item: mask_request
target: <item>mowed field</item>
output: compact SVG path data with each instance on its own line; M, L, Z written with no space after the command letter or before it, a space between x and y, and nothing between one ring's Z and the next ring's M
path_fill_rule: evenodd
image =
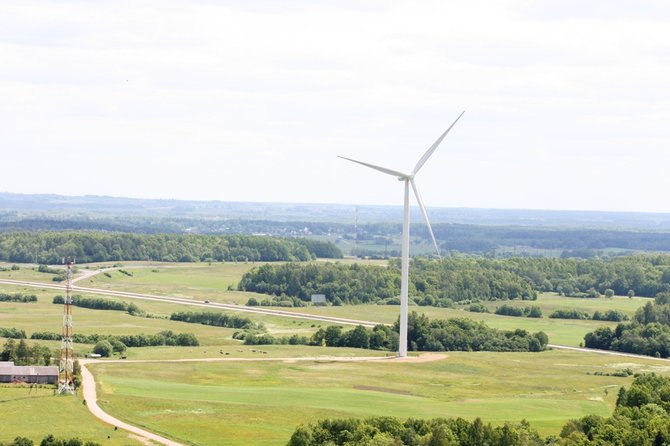
M471 419L478 417L495 424L526 419L543 434L558 434L565 421L588 414L611 415L619 388L630 384L633 379L598 375L594 372L609 373L628 368L636 372L670 373L670 363L560 351L549 351L541 353L474 353L452 352L446 358L427 362L404 362L396 360L342 363L326 359L312 361L187 363L113 364L98 364L90 366L97 378L103 409L120 418L133 420L141 426L192 444L205 445L281 445L286 443L297 425L323 418L358 417L385 415L403 418L461 417ZM267 347L275 354L290 356L292 349L285 347Z
M179 311L232 311L108 296L116 301L133 302L155 318L136 317L123 312L74 308L75 332L87 334L154 334L164 330L196 334L201 343L200 347L153 347L128 349L126 362L109 362L89 366L98 382L100 407L121 419L193 445L285 444L296 425L326 417L392 415L402 417L475 416L496 424L527 419L544 434L558 434L564 421L590 414L610 415L619 387L630 384L632 378L597 376L595 372L612 373L628 367L636 372L670 373L669 361L625 358L577 352L551 351L540 353L483 353L449 352L447 358L428 362L377 361L373 362L334 362L329 357L386 356L388 352L301 346L244 346L231 337L236 330L170 321L169 314ZM254 264L149 264L130 261L119 268L132 272L132 277L112 269L77 282L78 286L194 299L194 303L213 302L244 304L253 293L233 292L242 274ZM547 293L534 302L504 302L517 306L540 305L545 317L540 319L518 318L453 309L414 306L409 309L436 318L465 317L486 322L491 327L547 332L551 343L578 346L586 333L600 326L615 326L612 322L559 320L546 317L555 309L619 310L631 316L649 300L624 298L574 299ZM50 390L0 387L0 402L22 421L15 423L0 423L0 442L25 434L36 440L49 433L60 434L61 417L35 416L35 406L58 415L63 397L80 421L65 433L111 445L136 443L91 417L80 399L56 396ZM52 298L63 291L0 284L0 292L38 294L39 303L0 303L0 327L24 329L28 335L36 331L60 332L63 307L51 303ZM398 318L399 306L365 305L284 309L297 312L390 323ZM303 334L307 336L329 323L244 313L238 313L264 325L272 335ZM19 271L0 271L0 279L39 281L53 286L52 276L23 266ZM127 362L133 360L165 360L219 358L221 362ZM76 344L74 352L83 356L93 346ZM57 349L61 343L38 341ZM503 302L486 303L492 311ZM315 358L305 362L281 358ZM90 269L113 266L93 264Z

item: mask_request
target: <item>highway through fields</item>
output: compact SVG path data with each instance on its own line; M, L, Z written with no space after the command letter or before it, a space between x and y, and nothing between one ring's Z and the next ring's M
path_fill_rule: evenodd
M259 314L308 320L328 322L337 324L352 325L361 325L371 328L378 324L377 322L335 317L296 313L284 310L258 308L254 307L212 302L204 302L193 299L168 296L162 296L84 287L73 285L72 290L84 293L119 297L194 306L206 308L230 310L238 312ZM46 283L0 279L0 284L20 286L44 289L54 289L62 292L65 291L64 285L57 285Z

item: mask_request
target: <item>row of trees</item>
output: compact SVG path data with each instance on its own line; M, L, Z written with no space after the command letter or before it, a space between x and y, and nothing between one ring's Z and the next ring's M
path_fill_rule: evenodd
M218 261L304 261L314 259L318 254L338 258L342 258L342 253L333 243L295 238L277 238L257 236L227 235L228 236L160 234L151 235L118 233L86 232L13 232L0 234L0 260L23 263L33 263L50 264L60 263L64 257L75 257L79 263L127 260L147 260L173 262Z
M145 315L146 313L133 303L129 303L100 298L93 298L83 297L80 295L71 295L72 305L84 308L100 310L104 310L125 311L132 315ZM65 303L65 299L62 295L58 295L53 298L52 303L61 305Z
M509 316L517 317L542 318L542 309L538 306L527 306L523 308L505 304L501 306L496 308L495 314Z
M85 344L95 344L101 341L106 340L110 342L117 341L128 347L169 346L195 346L199 345L199 341L195 335L190 333L175 333L170 330L165 330L155 334L116 335L100 334L90 334L74 333L72 337L73 342ZM31 334L31 339L48 340L60 340L62 336L56 332L35 332Z
M531 334L524 330L515 330L507 331L490 328L482 322L477 322L467 319L431 320L423 314L412 312L408 316L408 348L412 351L525 351L537 352L544 350L549 341L547 335L542 332ZM245 333L235 333L235 338L244 340L246 344L297 344L360 348L395 351L398 347L399 321L392 326L378 325L369 330L360 325L349 331L343 331L341 326L331 326L317 330L310 339L304 336L279 337L278 338L257 330L251 330Z
M411 261L409 291L414 302L419 305L449 306L456 302L479 300L514 299L535 300L538 292L555 292L572 296L591 297L621 295L653 297L660 292L670 291L670 255L640 255L603 260L516 258L505 259L453 258L434 260L416 258ZM400 280L400 262L392 259L388 267L334 264L268 264L256 267L244 274L238 286L239 290L257 292L278 297L282 295L307 302L312 294L324 294L330 303L342 302L351 304L377 302L395 298L399 294Z
M231 328L244 329L254 328L254 324L249 318L233 314L231 315L223 313L209 312L178 312L171 315L169 320L191 323L197 323L206 325Z
M38 301L37 296L33 294L27 295L29 294L15 293L11 294L7 293L0 293L0 302L12 302L29 303L33 303Z
M620 388L613 416L608 418L590 414L580 419L571 420L564 425L559 436L542 437L525 421L515 424L509 422L500 427L493 427L478 418L473 421L468 421L461 418L451 419L440 418L428 420L414 419L400 420L394 417L377 417L365 419L328 419L297 427L289 441L288 446L346 446L350 445L369 446L527 446L553 445L558 446L598 446L609 445L632 446L657 446L670 444L670 378L651 375L638 376L629 389Z
M549 314L548 318L561 319L594 320L620 322L629 320L629 316L618 310L595 311L592 315L583 310L573 309L558 309ZM520 317L543 317L541 309L537 306L515 307L504 303L502 306L496 308L495 314ZM472 304L467 307L468 311L479 313L489 313L488 307L483 304L478 302Z

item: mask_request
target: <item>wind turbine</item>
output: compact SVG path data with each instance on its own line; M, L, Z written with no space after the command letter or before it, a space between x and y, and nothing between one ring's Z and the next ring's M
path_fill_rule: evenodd
M439 258L439 250L428 216L427 212L417 188L414 177L432 155L445 137L465 112L464 110L447 130L442 134L424 154L419 160L411 173L405 173L345 157L339 156L340 158L354 162L395 177L400 181L404 181L404 211L403 220L402 243L401 290L400 333L398 357L407 357L408 313L409 237L409 189L411 185L416 199L424 217L429 232Z

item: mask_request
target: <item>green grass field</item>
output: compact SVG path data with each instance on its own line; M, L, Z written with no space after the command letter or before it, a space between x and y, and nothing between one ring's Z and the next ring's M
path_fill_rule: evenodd
M121 311L95 310L77 307L73 307L73 318L75 326L75 332L85 334L155 334L164 330L196 334L203 347L223 347L233 345L239 345L239 341L231 339L235 329L216 327L166 320L172 312L189 311L211 311L232 314L232 312L206 308L185 306L176 304L135 300L127 298L107 297L112 300L134 302L142 309L148 312L166 318L148 318L133 316ZM58 291L0 284L0 292L35 294L39 297L37 303L0 302L0 327L24 329L29 337L34 331L47 331L61 333L63 306L51 304L54 295L63 294ZM294 319L243 313L254 322L262 322L271 334L281 336L295 333L308 336L318 329L330 325L325 322ZM129 349L128 355L142 357L148 348ZM75 350L80 353L90 351L92 345L76 345ZM201 357L200 354L188 357ZM90 296L100 298L99 294ZM51 342L56 347L58 342Z
M484 302L485 306L492 312L498 307L504 304L519 307L533 306L534 305L539 306L542 310L544 317L548 317L554 310L561 309L573 309L584 310L591 314L596 311L618 310L630 317L634 315L636 310L648 302L652 301L652 299L639 297L630 298L622 296L616 296L612 298L577 298L560 296L555 293L543 293L538 296L538 300L534 301Z
M143 444L129 437L127 432L120 430L115 431L113 427L99 421L91 415L80 397L60 395L54 395L54 389L4 385L0 387L0 407L2 411L2 423L0 423L0 442L10 443L16 436L22 436L30 438L37 444L50 433L59 438L68 438L77 437L85 441L95 441L107 446L134 446Z
M668 362L559 351L536 353L481 353L451 352L446 360L419 363L390 361L362 363L331 362L326 356L386 356L385 352L298 346L244 346L232 339L233 329L175 322L162 318L133 317L123 312L74 308L75 333L153 334L163 330L196 334L202 345L198 347L149 347L128 349L126 362L92 364L91 369L99 380L100 406L119 418L194 445L284 445L298 424L326 417L389 415L401 417L475 416L496 424L526 418L544 434L557 434L564 421L591 413L610 415L619 386L629 385L632 379L592 375L596 372L613 372L624 368L670 374ZM133 273L132 278L115 270L85 279L78 286L191 298L198 303L206 301L244 304L252 294L228 291L254 263L153 264L126 261L121 268ZM23 434L37 440L50 432L58 436L74 435L112 445L135 444L123 434L93 420L80 399L54 396L52 390L0 387L0 401L7 413L17 414L18 423L0 423L0 442ZM546 331L552 343L578 346L585 333L601 326L615 326L609 322L548 319L549 313L558 308L576 308L588 311L615 309L631 315L648 300L639 298L589 299L564 298L548 292L535 301L505 303L517 306L539 305L546 317L540 319L518 318L431 307L409 307L432 318L464 317L483 321L493 328ZM0 302L0 326L24 329L29 335L35 331L61 332L63 306L51 304L52 297L63 291L0 284L0 292L37 294L40 302L31 304ZM290 311L390 323L398 318L399 306L362 305L356 306L295 308ZM309 334L328 323L271 316L243 314L256 322L262 322L273 335ZM144 311L164 318L176 311L222 311L192 306L109 297L114 300L134 302ZM52 285L51 276L23 266L19 271L0 271L0 278L39 281ZM248 361L163 363L130 363L132 359L160 360L166 359L239 358ZM81 420L65 431L60 414L65 409ZM316 361L266 361L271 358L322 357ZM79 356L90 351L92 345L74 345ZM57 349L61 343L38 341ZM113 266L109 264L88 266L92 269ZM486 303L491 310L503 302Z
M551 343L566 345L577 346L582 342L585 334L602 326L614 326L616 323L587 320L572 320L541 318L537 319L502 316L489 313L474 313L459 309L452 309L429 307L410 306L409 311L426 314L431 319L466 318L484 322L491 327L500 329L511 330L519 328L532 332L543 331L549 336ZM370 321L379 321L385 323L393 323L399 316L399 305L359 305L357 306L306 307L291 309L294 311L306 314L315 314L342 317Z
M116 416L134 420L144 427L196 445L242 445L249 444L280 445L285 443L297 425L322 418L388 415L404 418L413 417L480 417L495 424L526 419L543 434L557 434L567 420L593 413L605 416L611 413L619 387L630 384L632 378L597 376L593 372L613 372L627 367L639 372L670 373L669 364L651 360L624 359L599 355L549 350L543 353L450 353L448 358L432 362L415 363L394 361L343 363L326 360L317 361L186 363L160 364L98 364L90 366L98 382L104 409ZM291 348L285 347L268 347L274 354L290 356Z

